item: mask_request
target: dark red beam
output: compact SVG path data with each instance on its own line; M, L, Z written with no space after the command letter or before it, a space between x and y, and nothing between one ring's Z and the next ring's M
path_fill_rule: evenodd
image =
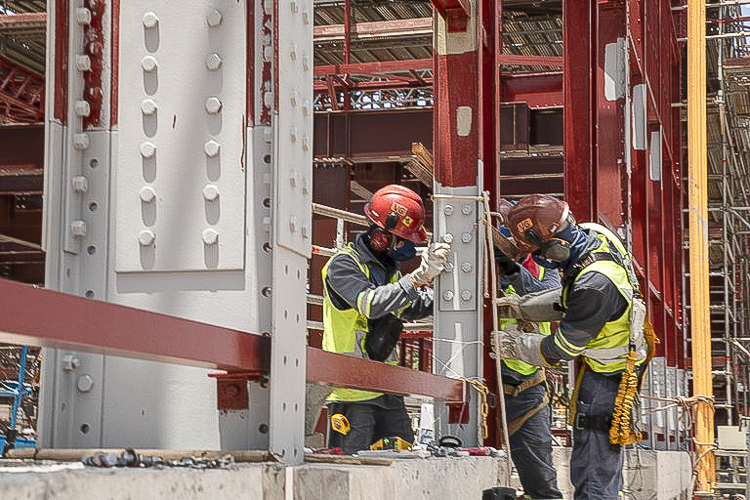
M113 355L211 368L268 371L270 364L270 339L257 335L85 298L0 279L0 342L80 350Z
M467 21L471 11L469 0L431 0L435 9L447 22L448 31L453 32L466 30Z
M563 105L563 72L557 72L514 74L502 74L502 87L501 102L526 102L530 108L551 107L558 107Z
M466 386L462 381L406 368L339 354L329 353L313 347L307 347L307 380L311 382L319 382L340 387L361 388L403 395L416 395L429 397L447 402L460 403L466 400Z
M423 18L411 18L394 20L357 23L351 27L351 35L358 37L389 36L429 34L432 32L433 22L432 16ZM338 39L343 40L346 32L346 24L337 24L335 25L319 25L314 27L314 36L315 42L326 41Z
M498 63L502 65L521 65L536 66L563 67L563 58L555 56L540 56L524 55L502 54L496 58Z

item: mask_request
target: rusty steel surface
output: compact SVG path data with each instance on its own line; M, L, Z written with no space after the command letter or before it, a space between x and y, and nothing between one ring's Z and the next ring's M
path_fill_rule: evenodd
M313 347L307 347L307 382L318 382L341 387L357 388L403 395L423 396L447 402L463 403L467 394L464 382L450 378L412 370L407 368L324 351Z
M54 80L56 82L54 96L53 117L65 126L67 122L68 78L69 65L68 40L69 25L67 13L69 10L69 0L55 0L54 8L55 12L55 35Z
M33 123L42 122L44 115L44 77L20 65L4 56L0 56L0 122L21 123Z
M5 342L48 347L65 348L134 358L212 368L268 371L270 359L270 339L257 335L80 297L0 279L0 341Z

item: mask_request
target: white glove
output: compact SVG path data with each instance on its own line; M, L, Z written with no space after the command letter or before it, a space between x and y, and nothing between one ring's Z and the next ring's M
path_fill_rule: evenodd
M546 336L541 334L527 333L516 330L503 331L493 332L498 353L502 359L517 359L535 366L549 367L550 366L541 354L540 345L542 341Z
M498 312L500 318L520 319L528 321L537 322L559 321L563 318L563 314L557 306L561 300L561 288L554 288L519 296L515 294L510 294L497 300Z
M417 285L422 285L431 282L444 270L450 251L450 245L446 243L431 243L426 251L422 253L422 259L419 267L410 273L413 282Z

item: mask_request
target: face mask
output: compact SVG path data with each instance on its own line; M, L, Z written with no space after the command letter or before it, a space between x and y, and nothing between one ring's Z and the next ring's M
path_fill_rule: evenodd
M390 257L396 261L401 262L410 260L416 256L416 249L414 243L408 241L404 241L400 247L393 250L389 253Z

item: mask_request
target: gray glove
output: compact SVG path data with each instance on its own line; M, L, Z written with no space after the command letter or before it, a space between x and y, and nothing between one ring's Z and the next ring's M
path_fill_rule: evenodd
M561 288L554 288L538 292L532 293L520 296L514 294L503 297L497 300L498 312L500 318L520 319L533 322L540 322L559 321L563 319L563 313L557 306L561 301Z
M551 366L544 359L541 353L540 346L541 342L547 336L540 334L521 332L517 330L504 331L493 332L498 352L503 359L517 359L535 366L547 367Z
M422 259L419 267L410 273L413 282L417 285L422 285L433 281L443 271L449 255L450 249L450 245L446 243L431 243L428 247L426 251L422 253Z

